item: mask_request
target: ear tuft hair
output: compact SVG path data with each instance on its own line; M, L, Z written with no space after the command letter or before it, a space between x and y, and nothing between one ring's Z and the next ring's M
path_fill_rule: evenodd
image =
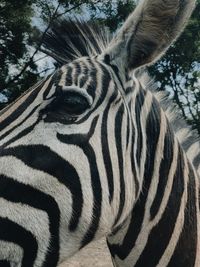
M63 19L65 20L59 20L53 23L50 30L47 32L42 49L43 52L52 57L61 65L65 64L71 61L80 57L87 56L93 56L97 54L100 54L104 51L111 39L111 35L106 28L98 26L97 24L90 21L88 22L84 22L78 19L74 20L68 19L69 20Z

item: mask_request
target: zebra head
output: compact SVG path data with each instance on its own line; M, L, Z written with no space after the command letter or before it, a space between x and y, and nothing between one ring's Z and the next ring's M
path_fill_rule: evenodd
M106 33L84 23L61 22L53 27L46 40L46 52L52 55L62 66L51 75L32 87L21 98L1 112L0 135L1 148L0 167L1 176L0 181L0 266L45 267L54 267L94 239L106 236L121 226L130 213L142 189L143 176L140 167L142 152L143 120L138 117L144 102L149 107L145 96L150 93L143 89L141 84L134 74L138 68L151 64L161 56L181 32L194 7L194 1L149 0L141 1L114 38L109 42ZM140 88L143 93L138 95Z

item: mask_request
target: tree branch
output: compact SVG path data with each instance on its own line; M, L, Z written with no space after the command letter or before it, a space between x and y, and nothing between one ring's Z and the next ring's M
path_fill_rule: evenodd
M48 57L48 55L44 55L46 56L43 56L39 58L38 59L33 61L33 63L39 62L39 61L44 59ZM42 52L41 49L40 51Z
M44 73L50 70L53 70L54 68L55 67L50 67L48 68L47 68L43 70L40 72L38 73L40 74Z
M10 86L13 83L18 80L21 76L26 70L30 65L30 64L33 60L33 59L40 49L46 35L46 34L50 28L54 20L61 16L62 16L67 13L79 7L87 2L87 1L80 3L76 5L62 13L58 14L58 11L60 7L60 4L58 4L52 16L51 17L49 22L45 30L42 35L40 40L36 47L35 51L34 52L27 62L26 62L24 66L18 74L13 78L6 83L6 87ZM96 1L99 2L100 2L100 0Z
M174 99L177 104L179 107L185 120L187 119L187 117L183 106L182 105L181 101L180 101L177 87L176 78L174 73L174 76L172 72L172 79L169 80L169 81L171 85L172 90L173 88L174 94Z

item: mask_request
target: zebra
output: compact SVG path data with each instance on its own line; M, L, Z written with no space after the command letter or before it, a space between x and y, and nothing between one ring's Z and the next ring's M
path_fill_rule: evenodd
M61 21L54 24L48 34L43 49L58 61L59 65L57 70L31 88L16 101L1 112L0 129L0 267L55 267L92 241L105 236L115 267L200 267L200 229L199 178L200 162L199 143L198 139L179 117L166 96L158 92L155 85L145 72L145 67L152 64L160 58L180 34L188 20L195 5L195 0L141 0L116 35L112 37L106 29L98 28L92 23Z

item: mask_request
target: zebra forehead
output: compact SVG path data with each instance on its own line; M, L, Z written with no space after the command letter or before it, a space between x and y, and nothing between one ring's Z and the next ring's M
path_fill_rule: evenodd
M80 58L75 60L69 63L62 66L58 71L59 75L57 76L60 78L55 81L58 85L64 86L62 85L75 85L80 87L81 88L89 87L90 89L94 90L98 87L104 87L104 81L110 82L110 81L115 79L115 76L113 76L113 72L111 67L104 62L100 61L95 57L91 58L87 57L82 57ZM103 88L101 89L105 89L107 88Z

